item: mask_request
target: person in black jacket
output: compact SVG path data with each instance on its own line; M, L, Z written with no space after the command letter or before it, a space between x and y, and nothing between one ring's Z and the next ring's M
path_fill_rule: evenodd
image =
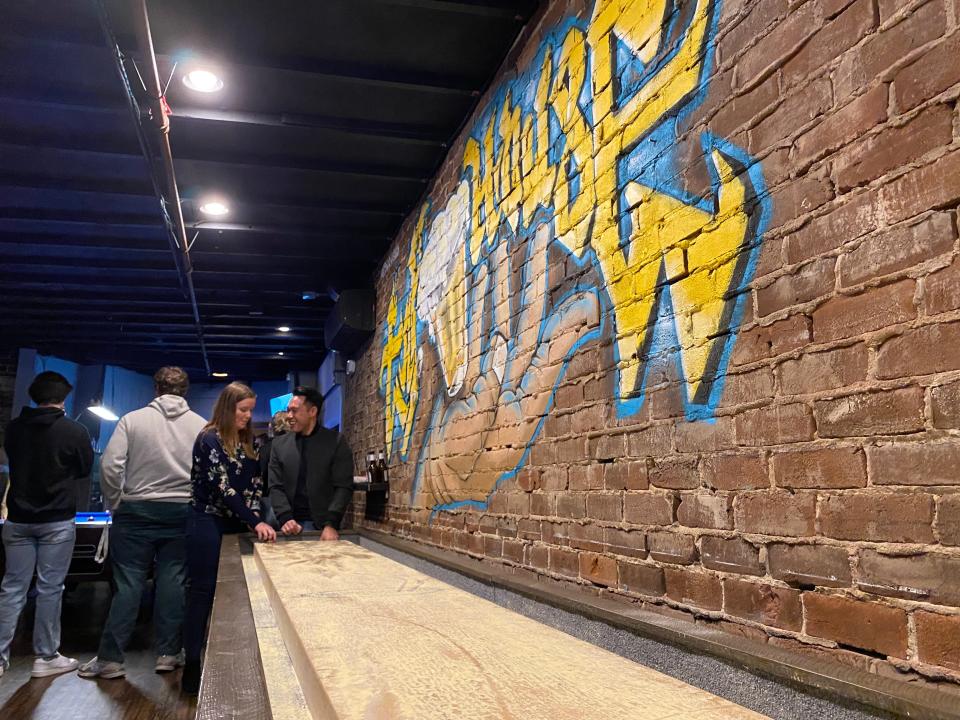
M9 664L9 649L35 570L37 574L37 595L33 637L36 656L31 675L37 678L76 670L77 660L59 655L61 601L64 581L70 564L75 540L75 517L77 506L77 485L90 474L94 458L90 438L85 427L65 416L64 403L73 386L61 375L50 371L37 374L28 391L37 408L26 407L7 427L5 441L10 470L10 486L7 497L8 515L1 532L7 561L0 594L0 676Z
M322 398L317 390L307 387L296 387L288 407L292 432L274 439L271 449L269 463L269 495L273 511L284 535L296 535L305 530L322 530L321 540L338 540L340 524L353 492L353 462L351 450L341 435L317 424Z

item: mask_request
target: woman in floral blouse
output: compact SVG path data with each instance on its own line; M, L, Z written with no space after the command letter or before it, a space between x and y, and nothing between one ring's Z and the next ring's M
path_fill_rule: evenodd
M253 437L250 421L257 397L247 385L233 381L222 391L216 403L212 419L197 438L193 451L191 512L187 523L187 564L189 588L184 628L185 666L181 683L185 691L195 693L199 690L201 653L214 595L222 535L252 530L261 541L274 541L277 533L264 521L259 511L263 485L257 452L259 447Z

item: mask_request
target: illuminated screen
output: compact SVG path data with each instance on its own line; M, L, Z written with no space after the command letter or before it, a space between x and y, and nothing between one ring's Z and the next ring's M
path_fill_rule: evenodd
M270 399L270 407L271 417L280 411L285 411L287 408L289 403L293 396L292 392Z

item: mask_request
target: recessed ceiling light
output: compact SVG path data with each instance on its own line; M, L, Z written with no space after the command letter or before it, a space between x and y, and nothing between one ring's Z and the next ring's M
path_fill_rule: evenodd
M284 354L284 352L283 351L279 351L278 354L279 356L283 356Z
M285 326L278 326L277 330L282 333L287 333L291 331L291 327L283 325Z
M230 375L226 372L213 372L210 374L214 377L221 378L227 377Z
M190 89L198 92L207 93L217 92L223 88L223 81L216 74L209 70L201 69L195 69L185 74L183 78L184 84Z
M199 210L208 215L219 216L226 215L229 211L228 206L223 202L215 200L211 200L200 205Z
M87 408L90 412L107 421L118 421L120 418L114 413L101 405L92 405Z

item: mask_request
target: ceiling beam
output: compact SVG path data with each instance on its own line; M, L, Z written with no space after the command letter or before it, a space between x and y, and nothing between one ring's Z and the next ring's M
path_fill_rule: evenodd
M529 18L537 4L535 0L530 0L520 3L513 0L377 0L372 0L375 4L401 6L455 14L459 14L508 19L518 22L522 22ZM518 3L521 7L517 8Z
M178 149L175 163L179 166L186 166L190 163L213 165L225 165L234 168L243 168L259 170L300 171L334 175L345 175L421 185L426 184L432 174L432 169L425 168L418 172L398 166L337 162L291 156L262 156L247 154L218 158L186 152ZM131 161L142 159L140 155L131 153L128 149L114 145L80 149L61 145L54 141L35 139L31 142L18 144L8 143L0 144L0 153L12 151L28 153L37 149L56 151L77 158L73 161L82 164L82 158L120 158Z
M369 137L391 142L445 148L448 144L447 132L443 128L422 124L372 120L328 115L297 113L271 113L207 108L176 103L172 110L171 122L175 126L181 121L204 123L210 122L245 125L257 127L324 130L342 134ZM103 115L118 115L126 112L126 108L114 102L114 97L81 95L76 97L63 92L60 100L54 101L19 90L6 90L0 96L0 104L21 104L50 114L79 112Z
M154 196L144 188L131 187L127 182L89 180L79 179L65 184L62 178L43 178L6 174L0 171L0 202L11 204L11 196L17 196L18 208L26 207L18 198L25 193L54 201L59 198L69 197L72 201L116 199L121 202L127 202L131 199L141 199L145 202L155 200ZM230 201L232 208L249 208L253 210L269 210L296 213L302 211L323 211L364 214L375 214L402 217L406 216L401 208L375 203L344 201L317 200L308 204L294 204L262 198L252 199L232 195ZM180 198L183 205L196 206L199 202L193 198Z

